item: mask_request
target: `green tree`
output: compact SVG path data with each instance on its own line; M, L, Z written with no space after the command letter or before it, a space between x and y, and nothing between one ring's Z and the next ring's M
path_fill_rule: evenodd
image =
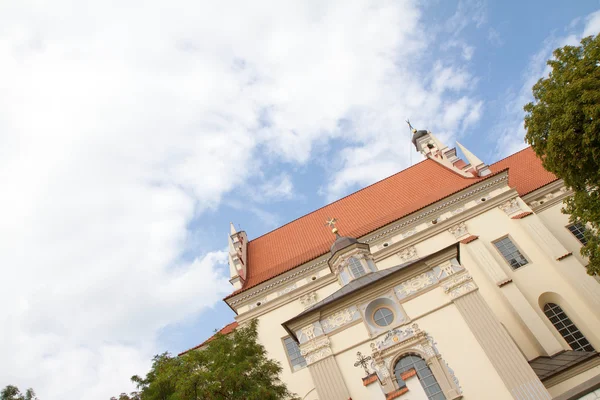
M257 342L257 321L253 320L248 326L239 328L229 335L216 334L215 338L198 350L192 351L180 357L174 357L167 353L154 356L152 367L145 377L133 376L132 380L138 387L140 400L197 400L201 399L220 400L239 399L256 400L295 399L278 377L282 370L279 363L268 358L265 348ZM134 397L124 397L120 400L138 399Z
M25 394L21 394L20 390L15 386L11 385L7 385L0 393L0 400L38 400L37 396L32 388L27 389Z
M590 275L600 274L600 83L600 35L583 38L580 46L567 46L554 50L554 59L547 62L551 69L550 76L539 80L533 87L534 101L525 105L526 117L525 116L526 139L541 159L545 168L564 180L565 184L574 191L574 196L566 200L563 212L570 215L570 221L586 227L585 237L588 243L580 249L582 255L589 257L587 270Z

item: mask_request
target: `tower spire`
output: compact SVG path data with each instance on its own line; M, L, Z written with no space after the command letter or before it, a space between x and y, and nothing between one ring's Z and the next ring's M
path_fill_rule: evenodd
M457 145L463 153L467 160L478 176L484 176L490 174L491 172L486 164L483 162L471 152L457 141L456 143Z

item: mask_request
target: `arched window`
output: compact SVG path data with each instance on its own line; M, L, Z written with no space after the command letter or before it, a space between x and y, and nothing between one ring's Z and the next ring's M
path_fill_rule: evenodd
M547 303L544 307L544 312L554 326L573 350L576 351L594 351L593 347L572 321L568 317L559 305L552 303Z
M355 279L356 278L365 275L365 271L362 265L359 260L354 257L350 257L348 261L349 267L351 272Z
M441 388L431 370L426 363L421 357L413 355L407 355L399 360L394 367L394 374L400 386L404 386L404 382L401 376L405 372L411 369L415 369L418 378L429 400L447 400Z

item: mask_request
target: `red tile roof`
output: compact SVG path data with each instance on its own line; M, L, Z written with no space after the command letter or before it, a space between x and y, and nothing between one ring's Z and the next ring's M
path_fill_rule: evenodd
M196 346L178 354L178 356L184 355L185 354L189 352L200 348L214 339L217 334L227 335L228 334L232 332L237 328L238 324L238 322L234 321L224 327L212 336L200 344Z
M432 160L427 159L398 173L299 218L249 242L247 250L247 279L243 287L230 295L227 298L253 287L328 252L334 238L329 229L324 226L324 222L331 217L336 217L340 234L358 238L440 200L481 180L483 178L466 178L448 169ZM509 169L509 185L517 190L522 196L557 179L554 175L544 170L541 162L530 147L504 159L490 166L491 172L496 173Z

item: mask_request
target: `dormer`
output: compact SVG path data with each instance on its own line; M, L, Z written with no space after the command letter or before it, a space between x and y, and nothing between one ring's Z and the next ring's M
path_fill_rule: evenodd
M230 282L236 290L241 289L246 278L247 252L247 235L245 231L237 231L232 223L230 223L230 234L228 242L229 246L229 252Z
M341 286L344 286L352 281L377 270L371 254L369 245L361 242L354 238L343 236L339 236L335 231L336 235L336 239L331 248L331 256L328 263L331 270L337 278Z

